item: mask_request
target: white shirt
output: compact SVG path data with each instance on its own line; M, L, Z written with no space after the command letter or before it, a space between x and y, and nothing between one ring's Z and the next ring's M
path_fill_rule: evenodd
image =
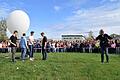
M55 43L52 43L52 48L55 48Z
M2 43L0 43L0 48L2 48Z
M34 44L34 37L33 36L29 36L29 43L27 44L32 45Z

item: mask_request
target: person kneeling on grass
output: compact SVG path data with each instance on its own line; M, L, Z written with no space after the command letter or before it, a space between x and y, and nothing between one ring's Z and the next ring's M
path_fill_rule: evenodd
M21 58L24 63L26 53L27 51L28 46L27 45L26 34L24 32L23 35L20 40L20 44L21 52Z

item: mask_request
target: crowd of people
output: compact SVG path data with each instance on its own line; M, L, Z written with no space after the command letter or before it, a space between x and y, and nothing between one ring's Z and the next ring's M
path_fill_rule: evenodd
M86 49L87 51L86 52L92 53L93 49L99 49L100 48L99 41L91 40L77 41L79 40L75 41L69 41L55 40L51 40L47 42L47 52L54 52L52 53L57 52L85 52ZM8 40L3 40L5 41L1 41L0 44L0 50L1 48L0 52L4 52L2 53L6 52L10 52L10 42L9 44ZM34 44L33 48L34 46L34 51L36 52L40 52L42 47L42 44L40 40L36 40L35 42L34 40ZM109 46L107 47L111 48L115 48L120 47L120 40L116 40L112 41L109 41ZM17 47L19 52L19 45Z
M92 52L93 49L97 49L98 48L99 49L100 48L99 41L91 40L77 41L79 40L75 41L61 41L63 40L57 41L58 40L54 41L52 40L48 42L47 45L47 52L85 52L86 48L87 49L89 53L93 53ZM112 48L120 47L120 43L119 40L114 40L116 41L109 41L109 46L107 47ZM39 50L42 46L41 47L41 43L39 40L34 43L34 47L37 51L37 48Z
M87 52L91 53L94 52L94 49L99 50L100 46L99 43L101 42L93 40L89 40L77 41L79 40L73 41L67 41L63 40L65 41L61 40L50 40L49 42L48 40L46 47L47 47L47 51L48 53L50 52L54 53L55 52ZM4 52L2 53L7 52L11 52L10 49L10 42L9 44L8 40L3 40L5 41L1 41L0 44L0 52ZM42 41L40 40L35 40L34 43L33 48L34 46L34 51L36 52L40 52L42 48ZM108 47L110 48L117 49L117 47L120 47L120 40L116 39L118 40L115 40L109 41L109 43ZM20 51L19 48L20 50L19 42L17 46L18 50L19 51ZM95 51L98 52L100 51ZM27 42L28 44L28 41Z
M18 41L17 37L17 33L18 33L16 30L10 38L10 40L1 41L0 44L0 52L11 52L12 54L12 59L13 63L15 59L16 46L19 51L20 48L21 52L21 57L24 62L25 56L28 53L30 60L32 61L34 60L33 55L34 52L42 52L43 57L42 60L46 60L47 58L47 53L53 52L52 53L58 52L56 53L63 52L81 52L85 53L86 52L91 53L95 53L93 52L97 53L101 51L102 48L103 50L103 55L104 53L104 48L107 47L107 52L108 54L108 50L112 50L112 53L120 53L120 41L119 39L115 40L111 40L112 38L106 34L104 34L103 30L100 31L102 31L101 33L103 34L99 35L96 39L85 40L81 41L82 40L77 41L79 40L74 41L56 40L49 40L48 42L46 35L45 37L43 32L41 33L42 39L40 40L34 40L34 33L35 32L31 31L28 41L26 38L26 34L24 33L20 40Z

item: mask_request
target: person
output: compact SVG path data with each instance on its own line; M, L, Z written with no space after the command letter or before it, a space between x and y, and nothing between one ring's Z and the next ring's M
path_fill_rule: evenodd
M27 45L26 34L24 32L23 35L20 40L20 44L21 52L21 58L24 63L26 53L27 51L28 46Z
M0 53L2 53L2 41L0 41Z
M10 44L12 56L12 62L15 62L15 56L17 44L17 37L18 31L15 30L13 34L10 38Z
M44 32L41 33L42 39L42 60L46 60L47 58L47 53L46 48L47 42L47 38L44 33Z
M34 60L33 55L34 50L33 52L34 49L33 48L34 42L34 38L33 34L34 36L34 31L31 31L29 38L28 44L29 46L29 55L30 61L33 61Z
M112 41L111 48L115 48L114 49L116 48L116 44L115 41Z
M2 44L2 53L6 53L7 51L7 43L5 39Z
M118 41L119 40L115 40L116 46L116 52L117 54L120 53L120 45Z
M101 29L99 33L100 34L97 38L96 36L96 40L100 40L100 44L101 52L101 63L104 63L104 52L106 55L106 61L108 64L109 60L109 56L107 52L108 40L109 40L113 39L107 34L106 35L102 29Z
M12 53L11 52L10 42L8 40L8 53Z

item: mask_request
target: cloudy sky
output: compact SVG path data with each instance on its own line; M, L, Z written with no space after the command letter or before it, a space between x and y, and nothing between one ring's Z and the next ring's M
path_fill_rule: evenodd
M113 33L120 34L120 0L0 0L0 18L3 17L7 17L9 13L13 11L14 10L19 9L23 10L29 15L31 20L31 24L29 29L27 33L28 36L30 31L35 31L35 37L38 38L40 37L40 32L45 32L49 38L60 38L61 36L61 34L78 34L80 33L86 35L86 32L93 31L95 36L98 35L98 31L101 29L104 29L106 33L111 34Z

